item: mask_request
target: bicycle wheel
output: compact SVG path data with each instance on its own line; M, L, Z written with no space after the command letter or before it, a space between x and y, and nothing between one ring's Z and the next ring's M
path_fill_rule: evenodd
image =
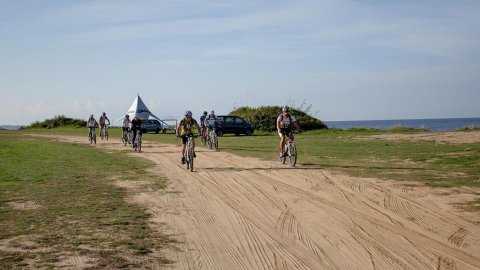
M93 130L93 141L95 145L96 143L96 134Z
M193 148L190 148L189 151L188 155L189 157L187 162L188 166L187 164L187 170L189 166L190 173L191 172L193 172L193 164L194 160L193 153Z
M215 150L218 151L218 138L214 132L213 136L214 138L214 142L213 142Z
M105 137L107 141L109 137L109 135L108 130L109 129L105 128Z
M123 131L122 136L122 142L124 145L125 147L127 143L128 138L127 140L127 135L125 131Z
M104 129L102 126L100 134L101 138L102 141L104 138Z
M212 132L209 132L208 143L209 149L212 149L213 147L213 137Z
M295 166L297 159L297 152L295 144L292 142L290 143L289 144L288 152L289 164L292 168L293 167Z
M201 140L204 147L205 146L207 142L207 139L205 135L205 132L202 132L201 136Z
M142 152L141 151L142 142L141 137L142 136L138 135L138 144L137 142L138 153Z
M279 158L280 163L285 164L286 160L286 156L280 155Z
M187 170L191 169L190 168L190 147L189 143L187 143L185 155L185 162Z

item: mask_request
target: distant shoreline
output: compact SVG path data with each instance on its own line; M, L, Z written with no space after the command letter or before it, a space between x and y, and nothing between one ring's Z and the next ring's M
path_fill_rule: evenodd
M345 121L322 121L330 128L338 128L342 129L355 128L375 128L383 130L389 129L396 126L415 128L427 129L430 131L452 131L463 128L472 126L479 127L480 125L480 117L478 118L449 118L427 119L403 119L381 120L367 120Z
M18 130L23 126L21 125L0 125L0 129L13 130Z
M424 128L430 131L454 131L463 128L472 126L479 127L480 125L480 117L473 117L471 118L443 118L421 119L401 119L379 120L358 120L326 121L322 121L330 128L337 128L341 129L356 128L374 128L384 130L386 130L396 126L415 128ZM25 125L0 125L0 129L13 130L18 130Z

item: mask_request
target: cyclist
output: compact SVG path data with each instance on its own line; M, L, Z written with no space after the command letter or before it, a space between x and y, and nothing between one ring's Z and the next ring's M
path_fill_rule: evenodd
M108 117L107 117L105 112L103 112L99 119L100 127L104 127L106 126L106 122L108 122L107 126L108 125L110 125L110 121Z
M296 119L293 115L290 114L290 110L289 106L285 106L282 108L282 112L277 118L276 125L280 139L280 156L283 157L287 155L284 151L284 147L286 138L287 135L291 133L292 129L292 123L298 131L300 131L300 127Z
M128 133L130 129L130 124L131 122L129 118L129 117L128 113L124 118L122 127L123 131L123 132L128 134ZM132 142L128 141L129 144Z
M99 121L98 121L100 125L101 130L104 129L105 129L105 136L106 134L106 130L107 126L106 122L108 121L108 125L110 125L110 121L106 115L106 114L104 111L100 117L99 116Z
M201 135L203 137L205 137L206 129L205 120L207 116L207 111L204 111L202 116L200 118Z
M209 132L213 129L214 126L215 128L217 127L219 123L215 114L214 110L211 110L209 115L205 118L205 125L208 129L208 133Z
M199 126L197 122L193 117L192 119L192 112L190 111L186 111L185 113L185 117L182 119L177 127L176 131L177 137L181 137L182 141L182 158L181 160L182 164L185 164L185 154L186 144L188 140L188 135L193 135L193 128L196 128L199 133L201 131ZM193 137L192 139L194 154L194 158L196 157L195 150L195 141Z
M133 147L135 147L135 142L137 134L137 130L139 130L141 135L142 122L143 123L141 119L140 120L138 116L135 116L133 120L131 122L131 130L133 134L132 148Z
M95 119L93 114L91 114L89 119L87 121L87 127L89 128L89 137L91 133L90 132L92 132L92 128L97 127L99 126L98 122L95 120L97 119Z

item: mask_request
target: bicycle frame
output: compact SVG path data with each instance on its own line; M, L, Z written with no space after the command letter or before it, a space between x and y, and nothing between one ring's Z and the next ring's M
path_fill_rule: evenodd
M201 139L203 146L205 146L208 140L207 127L205 126L204 125L201 129Z
M102 126L101 127L101 132L100 130L101 139L103 140L105 137L107 141L109 136L108 131L108 125L104 125Z
M187 169L193 172L194 151L193 148L193 141L194 135L188 135L188 138L185 151L185 158Z
M296 165L297 157L297 152L296 147L294 143L294 139L293 132L288 133L290 134L285 134L286 138L285 139L284 150L283 154L280 158L280 160L284 165L288 156L289 161L289 165L293 167Z
M96 144L96 136L95 127L93 126L94 127L89 127L89 140L92 145L92 143Z
M131 131L127 130L122 130L122 138L121 140L124 144L125 147L128 142L129 144L131 140L129 132Z
M218 150L218 138L216 130L217 129L213 126L210 130L209 128L208 137L208 144L210 149L215 148L215 150Z
M139 130L136 130L135 147L135 151L138 151L139 154L141 151L142 140L141 139L141 129L137 129Z

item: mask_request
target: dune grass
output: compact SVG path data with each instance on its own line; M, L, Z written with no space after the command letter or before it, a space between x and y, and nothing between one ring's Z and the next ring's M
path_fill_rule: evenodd
M73 254L86 257L95 261L96 265L117 268L134 269L138 266L133 258L146 255L158 249L167 247L172 240L158 232L153 231L147 224L149 216L141 207L126 202L126 190L114 185L114 181L125 180L152 183L149 187L163 188L166 180L148 172L149 163L120 153L113 154L80 144L66 143L59 143L52 140L31 138L18 132L0 131L0 246L9 247L0 249L0 269L41 268L52 268ZM164 258L159 258L159 262L168 263Z

